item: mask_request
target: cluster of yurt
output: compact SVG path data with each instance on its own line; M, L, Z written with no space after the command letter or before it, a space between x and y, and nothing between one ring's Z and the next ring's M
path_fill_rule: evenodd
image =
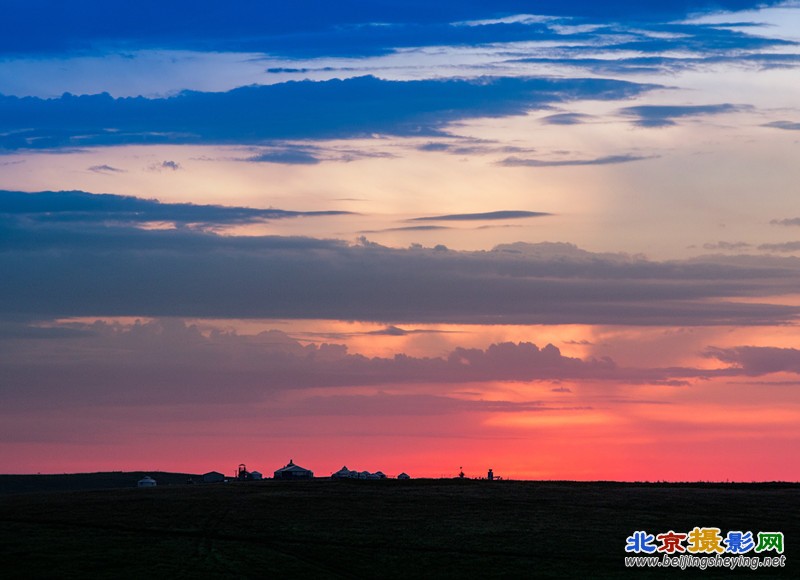
M297 465L290 459L289 463L274 472L274 479L283 480L308 480L314 478L314 473L310 470ZM344 465L340 470L330 475L332 479L347 479L374 480L387 479L386 475L380 471L373 472L350 470ZM262 480L264 475L257 471L248 471L244 464L239 464L236 475L230 479L243 481ZM202 483L218 483L227 482L228 478L222 473L215 471L211 471L202 475ZM146 476L137 482L137 486L141 488L155 487L157 483L152 477ZM405 473L400 473L396 479L410 479L410 476Z
M383 472L379 471L374 472L350 470L344 465L340 470L330 475L332 479L367 479L371 480L382 479L386 479L387 477ZM403 473L398 476L398 479L411 479L407 474Z

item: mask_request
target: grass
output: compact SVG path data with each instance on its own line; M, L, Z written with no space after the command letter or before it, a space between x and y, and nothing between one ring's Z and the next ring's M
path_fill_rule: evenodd
M172 485L183 485L191 478L195 481L202 481L202 475L164 472L125 472L117 471L111 472L42 475L8 475L0 474L0 494L39 491L63 491L113 489L135 487L137 482L146 475L153 477L161 484Z
M291 574L298 578L504 578L535 577L570 578L667 577L674 575L708 578L799 577L795 545L800 537L800 486L793 484L651 484L429 480L268 482L160 486L156 488L10 494L0 496L0 573L1 578L132 578L147 575L154 578L252 578L275 574ZM623 565L625 538L637 529L651 532L688 531L697 526L719 527L724 530L783 531L786 541L786 569L728 571L626 570Z

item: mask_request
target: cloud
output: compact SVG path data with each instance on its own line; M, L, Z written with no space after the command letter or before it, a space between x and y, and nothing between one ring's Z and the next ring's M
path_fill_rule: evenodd
M388 336L409 336L410 332L396 326L391 325L384 328L380 330L374 331L367 333L373 335Z
M163 203L156 200L109 194L93 194L81 191L49 191L33 193L0 190L0 220L10 218L30 223L49 224L81 224L104 224L129 225L133 226L150 222L167 222L182 226L201 225L205 227L246 224L285 218L342 215L350 212L334 211L299 212L274 209L262 209L230 206Z
M461 138L456 142L431 141L416 147L417 150L428 152L444 152L455 155L481 155L498 154L521 153L530 153L536 150L530 148L505 145L500 145L497 141L482 139Z
M524 226L520 224L492 224L490 225L484 225L473 228L477 230L497 229L522 228Z
M403 328L393 325L389 325L382 328L370 331L350 332L309 332L295 333L296 336L301 337L303 341L311 339L316 340L321 338L328 340L343 340L354 337L371 336L378 336L401 337L422 334L457 334L461 331L431 329Z
M619 113L628 117L635 117L634 124L641 127L665 127L677 125L675 119L682 118L714 115L750 111L754 108L750 105L745 105L724 103L724 104L687 106L671 105L645 105L622 108Z
M536 212L520 210L505 210L480 213L455 214L420 217L410 219L409 221L475 221L498 220L533 218L549 216L553 214L542 212Z
M83 326L78 327L72 326L36 326L24 323L9 321L0 321L0 341L7 340L31 339L34 340L60 340L67 339L96 337L97 333L90 328Z
M550 160L509 157L497 163L506 167L558 167L581 166L606 165L627 163L646 160L656 158L652 156L621 155L613 155L596 158L588 159L570 159Z
M327 161L342 162L351 162L364 159L379 158L393 158L393 154L386 152L366 151L343 147L325 147L307 144L282 144L273 146L254 148L258 152L254 155L241 160L253 163L273 163L289 165L312 165Z
M794 45L793 41L750 34L746 26L730 26L696 23L663 23L658 17L664 18L668 12L652 12L647 19L637 19L630 3L617 20L590 10L585 3L568 16L562 8L563 17L523 17L465 22L421 22L417 16L405 22L349 23L328 30L231 40L222 43L225 49L279 55L292 58L313 58L321 55L359 57L389 54L400 49L424 46L481 46L527 42L562 43L568 47L579 45L606 48L620 52L669 53L671 49L683 52L725 55ZM266 70L273 73L305 74L309 72L309 67L273 67ZM537 13L544 8L540 0L536 7ZM320 67L316 70L325 70L333 67Z
M109 44L127 46L133 41L142 46L190 49L253 51L290 54L360 54L383 52L395 46L417 46L434 38L447 43L483 43L500 38L511 40L529 39L532 33L547 30L541 21L498 20L498 16L524 14L532 11L531 2L522 0L497 0L490 5L477 0L443 1L432 11L429 4L420 0L366 3L361 0L341 0L332 5L309 0L298 0L288 3L267 3L251 0L241 1L238 11L211 1L172 0L168 4L154 0L141 0L134 5L111 5L101 0L82 0L80 11L71 10L62 3L49 0L16 1L0 23L0 53L11 54L85 50ZM669 0L635 3L625 0L565 2L557 0L538 0L535 4L535 14L575 17L603 22L616 21L640 23L657 19L677 20L691 13L717 9L738 10L778 4L779 0L756 1L752 0ZM487 20L484 26L450 26L451 22Z
M768 127L794 131L800 131L800 122L787 121L783 120L781 121L777 121L766 124L762 126Z
M311 165L320 163L320 159L313 154L310 150L298 148L285 149L266 151L245 159L246 161L258 163L272 163L298 165Z
M418 150L422 151L437 152L444 151L448 151L451 149L451 145L447 143L439 142L428 142L418 147Z
M789 348L741 346L732 348L710 348L705 351L706 356L734 366L741 369L742 373L749 376L758 376L773 373L783 372L800 373L800 350Z
M120 173L124 173L127 171L122 169L117 168L104 164L102 165L97 165L89 167L88 170L96 173L107 174Z
M272 85L243 87L222 93L184 92L169 98L113 98L107 94L84 96L65 95L56 99L0 97L0 149L13 150L132 144L166 144L219 143L258 144L277 139L311 139L361 137L380 133L400 135L440 135L448 123L462 119L481 116L494 117L525 114L528 110L581 99L625 99L650 90L655 86L600 79L498 78L401 81L380 80L374 77L358 77L344 80L288 82ZM162 162L158 168L178 169L178 163Z
M54 323L48 328L19 326L13 334L0 331L0 359L4 380L0 398L2 409L60 409L86 405L136 406L169 404L266 403L261 412L285 415L304 414L352 414L354 406L381 415L392 414L391 401L407 409L403 401L429 402L439 412L517 412L564 407L531 400L519 402L466 400L457 396L466 384L493 382L543 382L550 392L572 393L561 381L602 382L613 384L643 384L668 387L684 387L697 380L765 375L780 372L800 373L800 350L765 347L708 348L703 354L728 366L716 369L690 368L637 368L620 366L608 358L580 358L566 356L553 345L538 346L530 341L493 343L484 348L453 347L442 356L418 357L400 353L390 357L369 357L352 353L342 344L303 344L277 329L246 336L212 327L203 331L176 318L131 323ZM378 401L352 391L364 387L390 388L395 394L379 401L389 406L376 409ZM374 336L405 336L408 331L390 326ZM334 405L326 413L324 402ZM343 394L336 389L344 387L350 392ZM322 394L320 389L330 389L330 394Z
M787 218L785 219L774 219L770 221L770 225L791 226L800 226L800 218Z
M170 160L166 160L159 163L153 163L148 166L148 171L160 171L166 169L166 170L177 171L182 169L180 163Z
M792 322L800 312L795 305L770 303L776 295L794 292L800 282L800 267L796 258L753 256L710 256L681 261L652 262L640 256L590 253L569 244L506 244L489 251L452 251L443 247L392 249L362 239L358 244L298 237L218 235L206 229L145 230L134 226L145 220L228 223L301 215L282 211L169 204L77 193L32 195L11 192L0 212L1 271L13 272L0 287L0 316L41 318L79 316L172 316L210 318L282 318L367 320L397 325L417 322L517 324L712 325L760 325ZM102 209L86 209L94 203Z
M651 385L657 386L680 387L684 387L691 386L692 383L690 381L682 380L676 380L655 380L650 382Z
M602 46L604 37L612 38L620 34L631 34L622 27L618 30L607 30L596 33L596 41L585 46L573 46L566 50L562 48L553 56L528 57L509 59L508 63L524 63L580 70L603 76L676 74L686 71L707 71L710 67L721 65L760 70L795 68L800 65L800 55L779 53L745 52L749 47L732 47L721 55L718 49L710 51L705 49L701 41L691 49L690 56L665 56L661 54L663 47L660 40L649 47L657 54L652 55L623 58L596 58L592 56L597 50L598 45ZM554 124L574 124L590 120L591 116L584 118L567 113L563 115L554 115L545 118L543 122L547 123L548 119ZM605 46L609 52L614 52L619 47ZM694 29L694 33L699 34L704 29ZM759 51L759 47L749 49Z
M436 231L453 229L447 226L429 225L420 225L418 226L410 226L390 228L375 230L364 230L357 233L362 234L371 234L402 231Z
M789 40L751 35L744 31L713 24L668 23L648 26L646 30L651 33L659 33L608 45L603 48L614 50L647 53L693 52L703 54L733 54L737 51L756 50L793 46L798 43Z
M576 113L561 113L559 114L550 115L540 119L540 122L544 124L555 125L570 125L581 124L593 118L591 115Z
M435 330L405 329L392 325L391 325L379 330L367 332L368 335L387 336L407 336L415 334L421 334L440 333L444 331Z
M740 251L748 249L754 247L750 244L745 242L729 242L721 241L716 243L707 243L703 245L703 249L711 251L715 250L730 251Z
M531 342L508 342L492 344L485 348L454 347L443 356L421 358L399 353L391 357L369 357L349 353L344 344L302 344L276 329L251 336L217 330L205 332L180 320L164 319L131 324L73 323L54 326L68 330L59 337L33 333L24 340L1 337L0 359L4 374L3 407L32 406L59 408L88 403L95 404L147 405L166 403L270 401L280 407L279 393L301 394L306 389L435 385L434 395L445 395L470 383L509 381L519 382L581 380L639 383L709 375L710 371L693 369L644 369L622 368L609 359L567 357L552 345L538 346ZM479 405L475 409L502 411L526 410L513 404L501 401ZM403 336L389 327L389 336Z
M778 243L772 243L762 244L758 246L758 249L762 251L784 253L788 253L800 251L800 241L790 241L792 242Z

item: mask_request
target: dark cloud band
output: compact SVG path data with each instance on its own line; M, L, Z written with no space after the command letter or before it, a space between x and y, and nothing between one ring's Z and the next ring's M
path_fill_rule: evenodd
M113 98L107 94L84 96L65 95L57 99L0 97L0 150L48 149L133 144L260 144L278 139L312 139L361 137L381 134L439 136L448 123L469 117L518 115L553 104L583 99L624 99L646 92L655 86L613 80L595 79L496 78L407 81L389 81L367 76L344 80L289 82L275 85L243 87L222 93L185 92L170 98ZM315 156L307 150L298 149L290 152L267 152L250 160L292 163L313 163Z
M301 212L276 209L265 209L212 205L201 205L186 203L163 203L156 200L109 194L92 194L81 191L49 191L33 193L0 190L0 217L20 219L37 222L71 222L77 224L99 224L110 223L131 225L152 222L168 222L178 225L188 225L192 224L214 226L234 225L289 218L340 215L350 213L342 211L317 211Z
M270 236L222 236L198 229L144 230L116 220L67 220L70 210L56 211L45 219L36 219L37 213L5 212L0 218L0 269L7 274L0 288L0 313L4 316L50 317L108 315L261 318L348 319L399 322L433 322L507 324L750 325L793 322L800 310L792 305L759 304L756 298L794 292L799 282L798 259L771 257L714 257L672 262L655 262L622 254L591 254L568 244L511 244L480 252L451 251L443 247L392 249L365 241L353 246L340 241ZM225 207L166 207L183 220L194 210L219 220L253 219L252 210ZM157 211L159 206L142 206L148 211Z
M408 221L480 221L499 220L518 219L542 217L552 215L544 212L536 212L520 210L506 210L480 213L453 214L413 218Z

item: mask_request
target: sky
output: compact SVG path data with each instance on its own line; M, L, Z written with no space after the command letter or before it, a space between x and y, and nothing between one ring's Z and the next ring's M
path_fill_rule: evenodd
M239 463L268 474L292 460L323 477L343 467L422 477L497 475L515 479L659 481L798 481L800 444L800 209L796 200L800 174L800 2L735 0L642 2L519 0L418 2L413 0L259 2L7 0L0 36L0 473L50 473L127 470L233 473Z

